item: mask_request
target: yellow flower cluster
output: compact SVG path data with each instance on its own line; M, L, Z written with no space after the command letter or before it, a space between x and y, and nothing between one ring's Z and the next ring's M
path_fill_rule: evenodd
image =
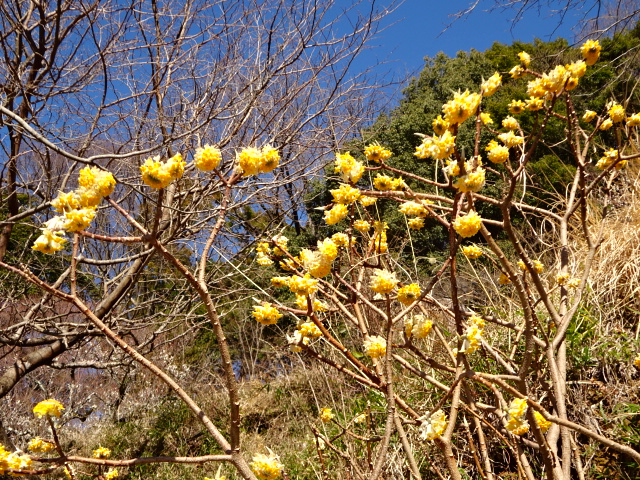
M339 247L347 247L356 243L356 239L352 237L349 241L349 237L346 233L340 232L336 232L338 233L333 234L331 238L332 241Z
M352 183L354 184L358 182L362 176L365 170L364 164L354 159L348 151L344 154L336 154L336 159L334 172L340 174L344 182Z
M523 51L518 54L519 58L522 66L526 68L530 65L531 59L530 55L527 52Z
M512 100L508 105L509 112L512 114L520 114L525 111L526 106L525 102L521 100Z
M363 195L359 198L360 202L364 207L368 207L376 203L377 199L376 197L372 197Z
M382 294L388 294L397 286L398 282L395 272L390 272L385 269L374 269L374 272L371 278L370 284L370 288L377 293Z
M627 164L626 160L619 161L619 154L618 150L612 148L604 152L604 156L600 158L596 165L597 168L603 170L608 168L615 163L615 168L619 170L623 168Z
M203 147L198 147L194 156L194 163L197 168L202 171L210 171L218 167L222 159L221 152L218 148L207 144Z
M613 123L621 123L625 118L625 111L624 107L616 102L610 102L607 106L609 116Z
M511 403L508 412L509 415L506 426L507 430L516 435L523 435L529 431L530 426L525 417L527 409L528 408L526 399L514 398Z
M345 218L348 214L348 209L346 205L340 203L334 204L332 208L324 212L324 219L327 225L333 225L338 223Z
M499 134L498 137L499 139L506 147L511 148L524 143L524 138L515 134L512 130L508 132Z
M422 339L427 337L431 330L433 326L433 322L429 319L423 315L416 315L405 318L405 333L408 338L415 338Z
M602 122L599 127L599 130L604 131L606 131L610 129L613 125L613 121L609 118L608 118Z
M338 256L338 247L332 239L327 238L322 241L318 241L318 251L312 251L308 249L303 249L299 256L300 261L307 272L317 278L324 277L330 273L333 260Z
M461 124L472 115L476 113L482 97L476 93L470 93L467 89L463 92L458 92L454 94L454 98L442 106L442 110L444 114L444 119L452 125L457 124Z
M487 97L492 95L501 87L502 83L502 76L496 71L489 79L485 81L481 84L481 91L483 96Z
M627 126L632 127L636 127L640 126L640 113L637 113L627 117L626 122Z
M539 274L543 273L544 269L544 264L541 262L537 260L533 260L532 262L535 272ZM522 260L521 260L517 262L518 267L523 271L528 271L528 270L525 264Z
M387 344L385 339L380 336L372 336L365 340L363 344L365 352L370 358L374 359L383 357L386 353Z
M33 413L37 418L41 418L46 416L50 417L51 416L60 417L65 407L58 401L54 399L48 399L38 403L33 409Z
M312 310L315 312L326 312L329 308L327 304L317 299L313 299L312 304ZM308 310L308 297L303 295L296 295L295 303L298 308L302 310Z
M301 295L312 295L317 289L318 279L312 279L309 274L306 274L302 277L295 275L289 279L288 286L291 291L296 294Z
M427 417L422 417L418 420L422 421L420 428L420 436L421 440L434 440L440 437L446 429L447 425L447 419L446 415L442 409L440 409Z
M276 480L282 476L284 467L280 462L278 457L271 452L269 456L262 454L255 454L249 465L254 474L261 480Z
M27 449L33 452L40 453L45 453L51 451L55 449L55 445L53 443L46 441L39 437L34 437L29 443Z
M424 219L419 217L414 217L416 218L412 218L407 221L409 228L413 229L414 230L419 230L423 228L425 224L424 223Z
M420 287L417 283L413 283L402 287L398 290L398 294L397 299L403 304L408 306L414 303L420 297L421 291Z
M464 238L470 237L478 233L481 228L482 224L482 219L475 211L471 211L463 216L458 216L453 223L453 227L458 234Z
M478 166L474 169L466 169L466 174L459 177L452 185L461 192L479 192L485 184L485 180L486 174L485 170L481 165L481 161L478 157Z
M581 52L585 60L586 64L590 66L595 64L598 59L600 54L601 48L599 41L587 40L581 47Z
M442 135L450 128L450 124L444 119L443 119L441 115L439 115L433 120L432 125L435 134L438 135Z
M374 144L370 144L365 148L364 153L368 161L382 162L386 161L392 156L392 152L388 149L381 146L377 143L372 143Z
M402 213L408 216L425 217L428 215L428 211L422 202L411 201L407 201L402 204L399 209ZM431 203L430 201L426 203Z
M453 151L456 137L447 129L442 135L435 137L425 136L422 141L422 142L416 149L414 155L421 159L433 158L434 159L443 159L449 157Z
M473 315L467 319L467 324L468 324L460 351L462 353L470 354L476 351L481 345L481 340L485 324L485 320L476 315Z
M152 188L157 189L165 188L173 181L182 177L186 165L180 152L164 162L161 161L159 156L152 158L148 158L140 168L141 176L143 182Z
M484 126L485 125L489 125L494 123L492 118L491 118L490 114L483 112L481 113L480 114L480 119Z
M92 453L93 458L100 459L107 459L111 456L111 452L110 449L104 447L100 447L95 450Z
M540 412L536 411L534 413L535 420L538 426L543 434L547 432L550 427L551 427L552 423L544 418L544 417Z
M483 251L478 246L474 245L468 245L470 246L466 246L462 247L462 252L467 258L472 259L476 259L483 255Z
M118 477L119 475L119 473L117 469L113 468L108 471L103 475L104 479L105 480L112 480Z
M280 158L278 151L273 147L268 145L260 149L253 147L248 147L243 149L238 153L237 158L239 168L244 176L256 175L260 173L268 173L275 169L279 164Z
M260 324L267 325L276 324L278 320L283 316L271 303L265 302L261 305L254 305L252 314L253 316Z
M326 407L321 409L319 417L323 423L328 423L335 418L335 414L333 413L331 408Z
M264 266L268 266L274 264L270 257L271 249L268 242L261 242L257 244L256 249L257 254L256 257L256 261L259 265Z
M105 196L110 195L113 191L116 183L112 174L95 167L85 167L79 171L79 188L72 192L64 193L62 192L50 203L60 215L52 218L45 223L45 227L41 229L42 233L35 241L32 249L47 254L51 254L62 249L67 241L62 235L66 232L78 232L87 228L96 215L96 208Z
M334 202L340 204L349 205L357 201L360 197L360 191L356 188L352 187L347 184L341 184L339 188L337 189L330 190L331 195L332 194Z
M502 125L505 129L510 130L515 130L519 128L519 124L517 120L513 117L509 116L502 120Z
M589 123L597 116L596 112L589 110L587 110L583 115L582 120L588 123Z
M11 453L7 451L3 445L0 445L0 476L9 470L15 470L20 471L29 469L31 465L31 458L27 455L21 455L17 453ZM11 476L18 474L12 472Z
M404 186L404 180L401 178L393 178L383 174L378 174L374 179L373 184L375 189L382 191L386 191L390 190L394 191L401 190Z
M388 251L387 236L386 231L388 228L388 223L384 222L377 221L374 223L375 233L371 240L375 253L384 253Z
M366 233L370 230L371 226L371 225L368 221L364 220L356 220L353 225L356 230L362 233Z

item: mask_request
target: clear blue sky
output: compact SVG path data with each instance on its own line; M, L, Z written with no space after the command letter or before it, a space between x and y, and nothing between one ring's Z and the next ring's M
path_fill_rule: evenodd
M432 56L441 51L451 56L462 50L467 51L471 49L484 50L488 48L496 41L508 44L516 40L531 42L535 37L546 41L560 37L573 41L573 35L571 29L580 19L579 13L573 13L567 16L564 23L558 27L559 19L549 8L527 11L522 20L512 27L512 20L515 14L513 10L489 12L485 11L493 4L492 0L482 0L476 9L465 18L459 19L446 29L453 19L450 15L470 6L471 0L407 0L383 21L383 25L389 25L371 42L372 48L366 52L361 60L371 65L383 62L393 62L387 66L399 73L417 73L422 68L424 56Z

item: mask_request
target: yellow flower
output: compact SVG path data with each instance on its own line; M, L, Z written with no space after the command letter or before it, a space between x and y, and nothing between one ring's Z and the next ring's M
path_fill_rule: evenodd
M402 287L398 290L398 294L397 299L403 304L408 306L417 301L421 294L421 290L418 284L414 283Z
M349 152L344 153L346 154L336 154L335 173L340 173L344 182L357 183L363 175L365 168L362 163L357 161L351 156Z
M55 445L51 442L45 441L39 437L34 437L29 443L27 448L32 452L41 453L45 453L51 451L55 449Z
M514 114L518 114L522 113L525 109L525 103L521 100L513 100L509 103L508 107L510 113ZM503 124L504 126L504 121Z
M400 189L404 186L404 182L402 178L393 178L383 174L378 174L374 179L373 183L375 189L382 191L390 190L395 191Z
M508 132L499 134L498 137L502 143L509 148L519 145L523 144L524 138L520 136L515 135L513 131Z
M452 185L461 192L477 192L482 189L485 183L485 169L479 166L475 170L469 171L464 175L459 177L456 182Z
M536 411L535 410L534 415L535 419L538 426L543 434L547 432L550 427L551 427L552 423L544 418L544 417L540 412Z
M599 41L587 40L581 47L581 52L585 61L588 66L594 65L598 59L600 54L601 48Z
M391 151L381 146L377 143L374 143L367 146L364 151L367 160L372 161L379 162L388 160L392 155Z
M574 89L578 86L579 80L577 77L571 77L566 81L565 85L565 89L566 91L570 91Z
M366 421L366 417L367 418L365 413L362 413L353 418L353 423L358 424L364 423Z
M180 153L178 153L166 161L165 167L171 178L173 180L179 179L183 176L186 163Z
M612 119L608 118L601 123L599 127L600 130L603 131L609 130L613 125Z
M526 52L525 51L521 51L518 55L519 58L522 66L526 68L530 65L531 59L530 55Z
M457 160L447 160L447 163L443 170L447 175L452 176L458 176L460 173L460 167Z
M408 227L414 230L419 230L423 228L424 226L424 219L422 218L416 217L408 220Z
M519 128L519 124L517 120L513 117L511 116L507 116L509 117L504 118L502 122L502 125L505 129L510 130L515 130Z
M386 353L386 348L387 346L386 341L383 337L379 336L373 336L365 340L363 345L364 345L365 352L370 358L374 359L383 357Z
M114 468L112 469L111 469L102 476L104 476L104 480L112 480L118 477L119 475L118 470Z
M407 337L412 338L410 337L421 339L426 338L430 332L434 323L423 315L414 315L416 316L409 317L405 319L405 332Z
M310 337L302 337L300 331L296 330L292 336L287 335L287 341L289 345L291 352L296 353L300 352L303 350L302 346L306 346L310 344Z
M338 247L334 241L328 237L323 240L317 242L318 251L325 259L329 261L333 261L337 257L338 253Z
M102 459L106 459L110 457L111 453L110 449L104 447L100 447L93 451L93 458Z
M467 322L468 324L460 351L462 353L470 354L476 351L481 345L481 339L485 323L483 319L477 315L473 315L468 318Z
M237 157L239 167L242 171L242 175L246 176L259 174L262 160L262 153L259 149L252 147L248 147L241 150Z
M334 204L330 210L324 212L324 219L327 225L333 225L340 222L342 220L347 216L349 212L347 206L343 204Z
M434 440L440 437L446 429L447 425L447 420L446 415L443 410L439 409L428 417L421 417L420 435L421 440Z
M640 125L640 114L638 113L637 113L627 117L626 122L627 126L632 127L636 127Z
M491 140L485 149L488 152L487 157L492 163L500 164L505 162L509 157L509 151L508 147L498 144L495 140Z
M116 182L112 174L97 167L93 166L94 167L86 167L80 170L79 175L79 186L83 188L95 188L102 197L110 195L114 190Z
M422 203L420 203L413 201L407 201L402 204L399 209L402 213L408 216L426 217L429 213Z
M544 83L542 78L536 78L536 79L529 81L527 85L527 94L532 97L537 98L544 97L547 93L544 87Z
M494 123L492 118L491 118L490 114L483 112L481 113L480 114L480 119L484 126L485 125L489 125Z
M395 272L390 272L384 269L374 269L374 272L371 278L370 285L371 289L377 293L384 294L388 294L397 286L398 282Z
M508 412L509 415L506 427L509 431L515 435L522 435L529 431L529 425L525 417L527 409L528 408L526 399L515 398L511 403Z
M543 99L534 97L530 97L530 98L526 100L526 108L530 111L538 111L544 108L544 103Z
M472 259L476 259L483 255L483 252L478 246L474 245L468 245L470 246L466 246L462 247L462 253L468 258Z
M345 247L349 246L349 237L346 233L338 232L331 236L332 241L339 247Z
M524 76L525 72L521 65L516 65L511 69L509 73L513 79L518 79Z
M500 278L499 276L498 283L501 285L505 285L511 283L511 281L510 279L505 273L501 273Z
M362 233L366 233L370 230L371 226L371 225L368 221L364 220L358 220L354 222L354 228L358 231Z
M596 116L597 115L596 112L589 110L587 110L584 114L582 118L584 122L590 123Z
M565 67L572 77L581 78L585 74L587 65L584 61L581 60L567 65Z
M261 173L268 173L275 169L279 164L280 158L278 150L270 145L267 145L262 148L261 155L261 159L259 169Z
M335 419L335 413L334 415L331 408L324 407L326 408L322 408L319 416L323 423L329 423L334 417Z
M300 260L306 271L314 277L319 278L326 276L331 272L331 265L333 258L327 257L318 252L314 252L307 249L303 249L300 254ZM334 246L337 253L337 247L331 242Z
M481 228L482 224L482 219L475 211L471 211L463 216L458 216L453 223L453 227L458 234L464 238L470 237L478 233Z
M62 412L64 409L63 405L55 399L50 399L39 402L33 409L33 413L37 418L41 418L45 416L51 416L60 417Z
M600 158L596 165L596 167L603 170L609 168L613 164L618 161L619 157L619 152L615 149L611 148L604 152L604 156ZM618 162L615 167L617 168L622 162Z
M432 125L435 134L438 135L442 135L449 129L450 125L445 119L443 119L441 115L439 115L433 120Z
M72 210L65 212L65 216L67 220L66 225L66 230L70 232L76 232L81 231L87 228L90 224L96 214L95 208L84 208L76 210Z
M451 124L461 124L471 115L475 114L480 103L481 97L478 93L470 93L467 89L463 92L458 92L454 94L454 98L442 106L442 110L445 115L444 119Z
M173 179L172 174L166 169L166 164L160 161L160 157L157 156L153 158L148 158L140 168L140 170L143 182L152 188L159 189L166 188Z
M570 279L570 275L567 273L561 274L563 273L559 273L556 277L556 283L559 285L566 285L569 279Z
M499 89L502 84L502 77L497 71L487 80L482 83L481 87L481 91L483 96L487 97L492 95Z
M80 205L79 199L76 193L72 192L66 193L60 192L56 198L51 201L51 205L60 213L64 213L67 211L77 209Z
M640 368L640 355L638 355L634 360L634 362L633 362L635 366Z
M272 304L267 302L263 302L263 305L254 305L252 314L255 319L261 324L266 325L276 324L278 320L283 316Z
M425 136L422 141L422 142L416 149L414 155L421 159L431 158L438 159L444 159L452 154L455 144L455 138L448 129L440 137L433 137Z
M202 171L210 171L218 167L222 159L221 152L218 148L205 143L205 147L197 147L194 157L195 166Z
M63 249L67 239L60 236L60 232L47 229L43 229L41 234L35 241L31 249L47 254L51 254Z
M367 207L373 205L377 200L377 198L363 195L359 198L360 203L365 207Z
M544 266L541 262L537 260L533 260L533 262L534 270L539 274L543 272L544 270ZM518 267L523 271L527 271L527 268L525 264L522 260L521 260L517 262Z
M617 103L612 102L607 106L608 110L609 116L614 123L619 123L623 121L625 117L625 110L623 106Z
M312 322L303 322L298 328L302 337L315 338L321 337L322 333L318 326ZM305 298L307 297L302 297Z
M310 295L314 293L317 289L318 279L312 279L309 274L305 274L305 276L301 277L297 275L292 276L289 280L289 289L294 293L300 295Z
M254 474L261 480L276 480L282 476L284 467L280 462L278 458L275 454L271 453L269 456L262 454L255 454L249 465Z
M354 188L347 184L341 184L339 188L337 189L330 190L331 195L332 193L334 203L337 203L347 205L351 204L355 202L359 199L360 195L360 191L356 188Z
M554 69L549 72L544 74L541 79L540 82L541 87L545 94L552 95L560 93L566 85L571 76L571 72L561 65L557 65Z

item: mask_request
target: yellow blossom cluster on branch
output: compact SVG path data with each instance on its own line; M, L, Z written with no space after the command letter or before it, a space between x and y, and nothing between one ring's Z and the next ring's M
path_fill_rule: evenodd
M421 417L420 435L421 440L434 440L440 437L446 429L447 425L447 419L446 415L442 409L440 409L427 417Z
M254 474L261 480L276 480L282 476L284 467L280 462L278 457L274 453L270 453L270 455L259 454L255 454L249 465Z

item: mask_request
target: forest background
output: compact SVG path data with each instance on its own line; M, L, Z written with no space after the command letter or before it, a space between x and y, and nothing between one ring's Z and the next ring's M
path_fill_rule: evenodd
M426 58L424 69L407 83L398 106L384 108L385 79L349 70L384 20L385 8L366 1L350 12L336 11L331 2L270 2L269 6L240 0L216 3L191 1L180 7L156 2L11 2L2 4L2 144L4 156L0 189L1 331L0 391L3 403L0 441L8 451L24 451L35 436L49 438L59 450L39 473L47 475L104 478L118 466L120 478L250 478L243 468L254 453L277 454L288 478L366 477L367 468L387 478L442 478L447 460L443 450L420 438L420 419L403 418L394 435L388 434L389 394L335 372L336 358L293 348L287 338L300 324L297 318L307 307L298 303L275 325L260 325L251 310L266 298L280 306L295 303L295 294L271 288L271 278L285 272L277 264L259 265L255 247L286 235L291 256L345 229L323 220L340 184L333 166L336 152L361 152L374 141L393 151L390 167L417 176L410 189L422 192L417 178L442 180L441 164L416 158L415 152L445 104L457 91L476 90L497 71L505 77L504 86L482 104L494 120L508 117L513 100L527 100L527 83L506 81L523 50L533 58L532 68L544 72L575 59L575 46L565 39L494 45L490 49ZM592 192L591 201L608 213L587 218L605 232L566 332L566 418L636 451L640 450L640 374L633 363L640 352L637 167L631 162ZM444 310L478 309L504 327L512 321L515 340L496 329L478 352L484 369L499 349L514 349L503 367L509 371L521 361L517 319L525 316L512 287L497 282L502 270L492 261L459 261L455 296L464 308L454 306L449 279L438 272L451 256L451 230L434 215L424 219L424 229L411 230L395 199L379 197L372 219L386 223L390 263L421 284ZM518 478L533 474L559 478L639 478L637 459L578 430L571 439L571 450L580 452L561 473L545 464L538 439L491 440L487 460L472 443L479 430L469 416L455 432L455 462L461 478ZM640 111L638 91L640 29L633 3L617 2L603 15L586 18L584 36L599 38L602 49L597 65L586 72L572 98L575 112L607 112L611 101L619 102L630 114ZM76 186L79 169L96 165L113 172L118 181L111 206L101 207L95 224L59 253L49 256L31 248L53 211L50 201ZM580 168L573 158L562 118L555 116L545 125L545 138L532 155L517 193L519 202L535 209L555 212ZM427 343L429 358L412 353L434 369L412 370L399 359L396 373L376 372L380 379L402 375L401 366L417 376L401 391L427 412L450 401L432 385L457 382L433 372L462 333L429 306L447 341ZM185 155L210 142L223 150L223 162L215 174L205 176L189 165L183 178L158 192L145 186L138 169L148 157ZM551 266L553 226L544 219L514 211L513 222L533 257ZM231 151L269 144L279 149L280 166L259 176L237 177ZM344 338L350 365L365 365L360 336L341 322L337 310L327 324L336 338ZM500 230L501 210L489 201L476 209L505 253L517 256L517 246ZM205 431L184 396L117 342L118 338L179 384L214 424ZM66 407L54 426L59 438L50 439L52 426L33 416L33 405L52 397ZM579 265L593 249L579 229L572 227L568 244ZM245 464L221 445L215 431L241 435ZM476 141L475 126L464 125L457 132L457 149L470 155ZM89 458L98 446L108 447L113 464L106 459L72 466L72 458ZM531 111L518 117L522 130L535 130L538 118ZM486 185L483 195L499 197L505 185L496 180ZM201 284L183 276L178 263L199 272ZM627 155L636 155L638 136L629 133ZM78 296L94 317L63 295ZM149 233L136 237L130 225L142 225ZM212 322L205 297L212 301L218 323ZM503 427L497 427L496 439L510 435ZM603 132L602 143L621 141ZM239 414L228 393L235 390ZM207 285L206 296L195 285ZM353 421L364 414L365 425Z

